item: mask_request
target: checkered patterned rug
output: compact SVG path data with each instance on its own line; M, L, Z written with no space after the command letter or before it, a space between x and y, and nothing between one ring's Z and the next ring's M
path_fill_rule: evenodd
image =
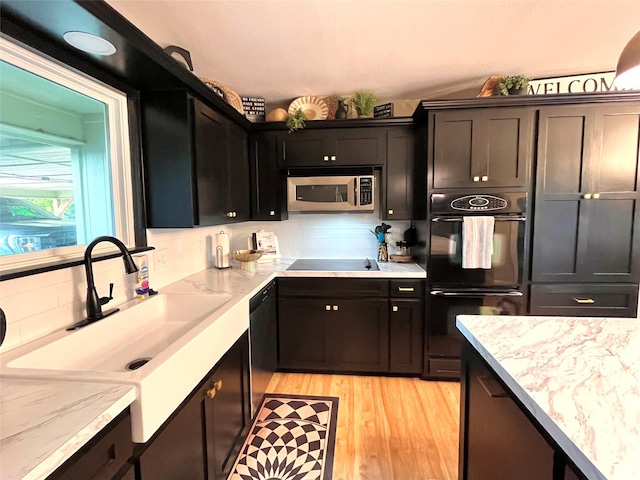
M337 419L338 397L294 396L290 395L268 394L264 399L245 442L227 480L331 480Z

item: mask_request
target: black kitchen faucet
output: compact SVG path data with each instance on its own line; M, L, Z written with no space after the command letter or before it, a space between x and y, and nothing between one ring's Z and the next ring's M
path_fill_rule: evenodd
M92 263L92 252L95 246L101 242L109 242L114 244L122 253L125 270L127 274L135 273L138 269L125 245L121 241L114 237L108 236L101 236L94 239L87 247L84 254L84 263L87 283L86 318L66 329L73 330L84 326L99 320L120 310L115 308L102 312L101 306L107 303L113 298L112 295L113 284L110 285L110 292L108 297L99 297L94 282Z

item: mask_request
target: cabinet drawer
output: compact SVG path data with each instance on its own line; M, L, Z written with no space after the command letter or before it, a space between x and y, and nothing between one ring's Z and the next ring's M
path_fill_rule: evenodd
M428 376L432 378L460 378L461 362L459 359L439 359L435 360L429 360L428 364Z
M530 314L535 315L627 317L636 317L637 313L638 285L592 284L588 285L531 285Z
M384 297L388 296L389 286L389 281L385 279L365 279L343 278L282 278L278 280L278 292L279 296L329 297Z
M420 280L390 280L390 297L395 298L422 298L423 294L423 282Z
M76 453L48 478L52 480L73 479L102 480L111 480L120 469L124 470L124 466L131 456L133 451L133 445L131 439L131 423L128 410L115 419L87 444Z

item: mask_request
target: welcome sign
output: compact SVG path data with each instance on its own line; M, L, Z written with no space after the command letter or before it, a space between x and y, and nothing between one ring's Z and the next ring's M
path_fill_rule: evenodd
M622 90L614 86L615 71L607 72L560 77L555 77L543 79L535 79L530 81L527 93L531 95L560 94L569 94L574 93L579 94L588 93L621 91Z

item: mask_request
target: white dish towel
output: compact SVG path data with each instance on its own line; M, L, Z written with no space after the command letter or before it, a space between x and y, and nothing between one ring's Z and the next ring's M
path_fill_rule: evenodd
M491 216L463 217L462 240L463 238L462 258L462 269L491 269L491 259L493 252L493 241L495 218Z

